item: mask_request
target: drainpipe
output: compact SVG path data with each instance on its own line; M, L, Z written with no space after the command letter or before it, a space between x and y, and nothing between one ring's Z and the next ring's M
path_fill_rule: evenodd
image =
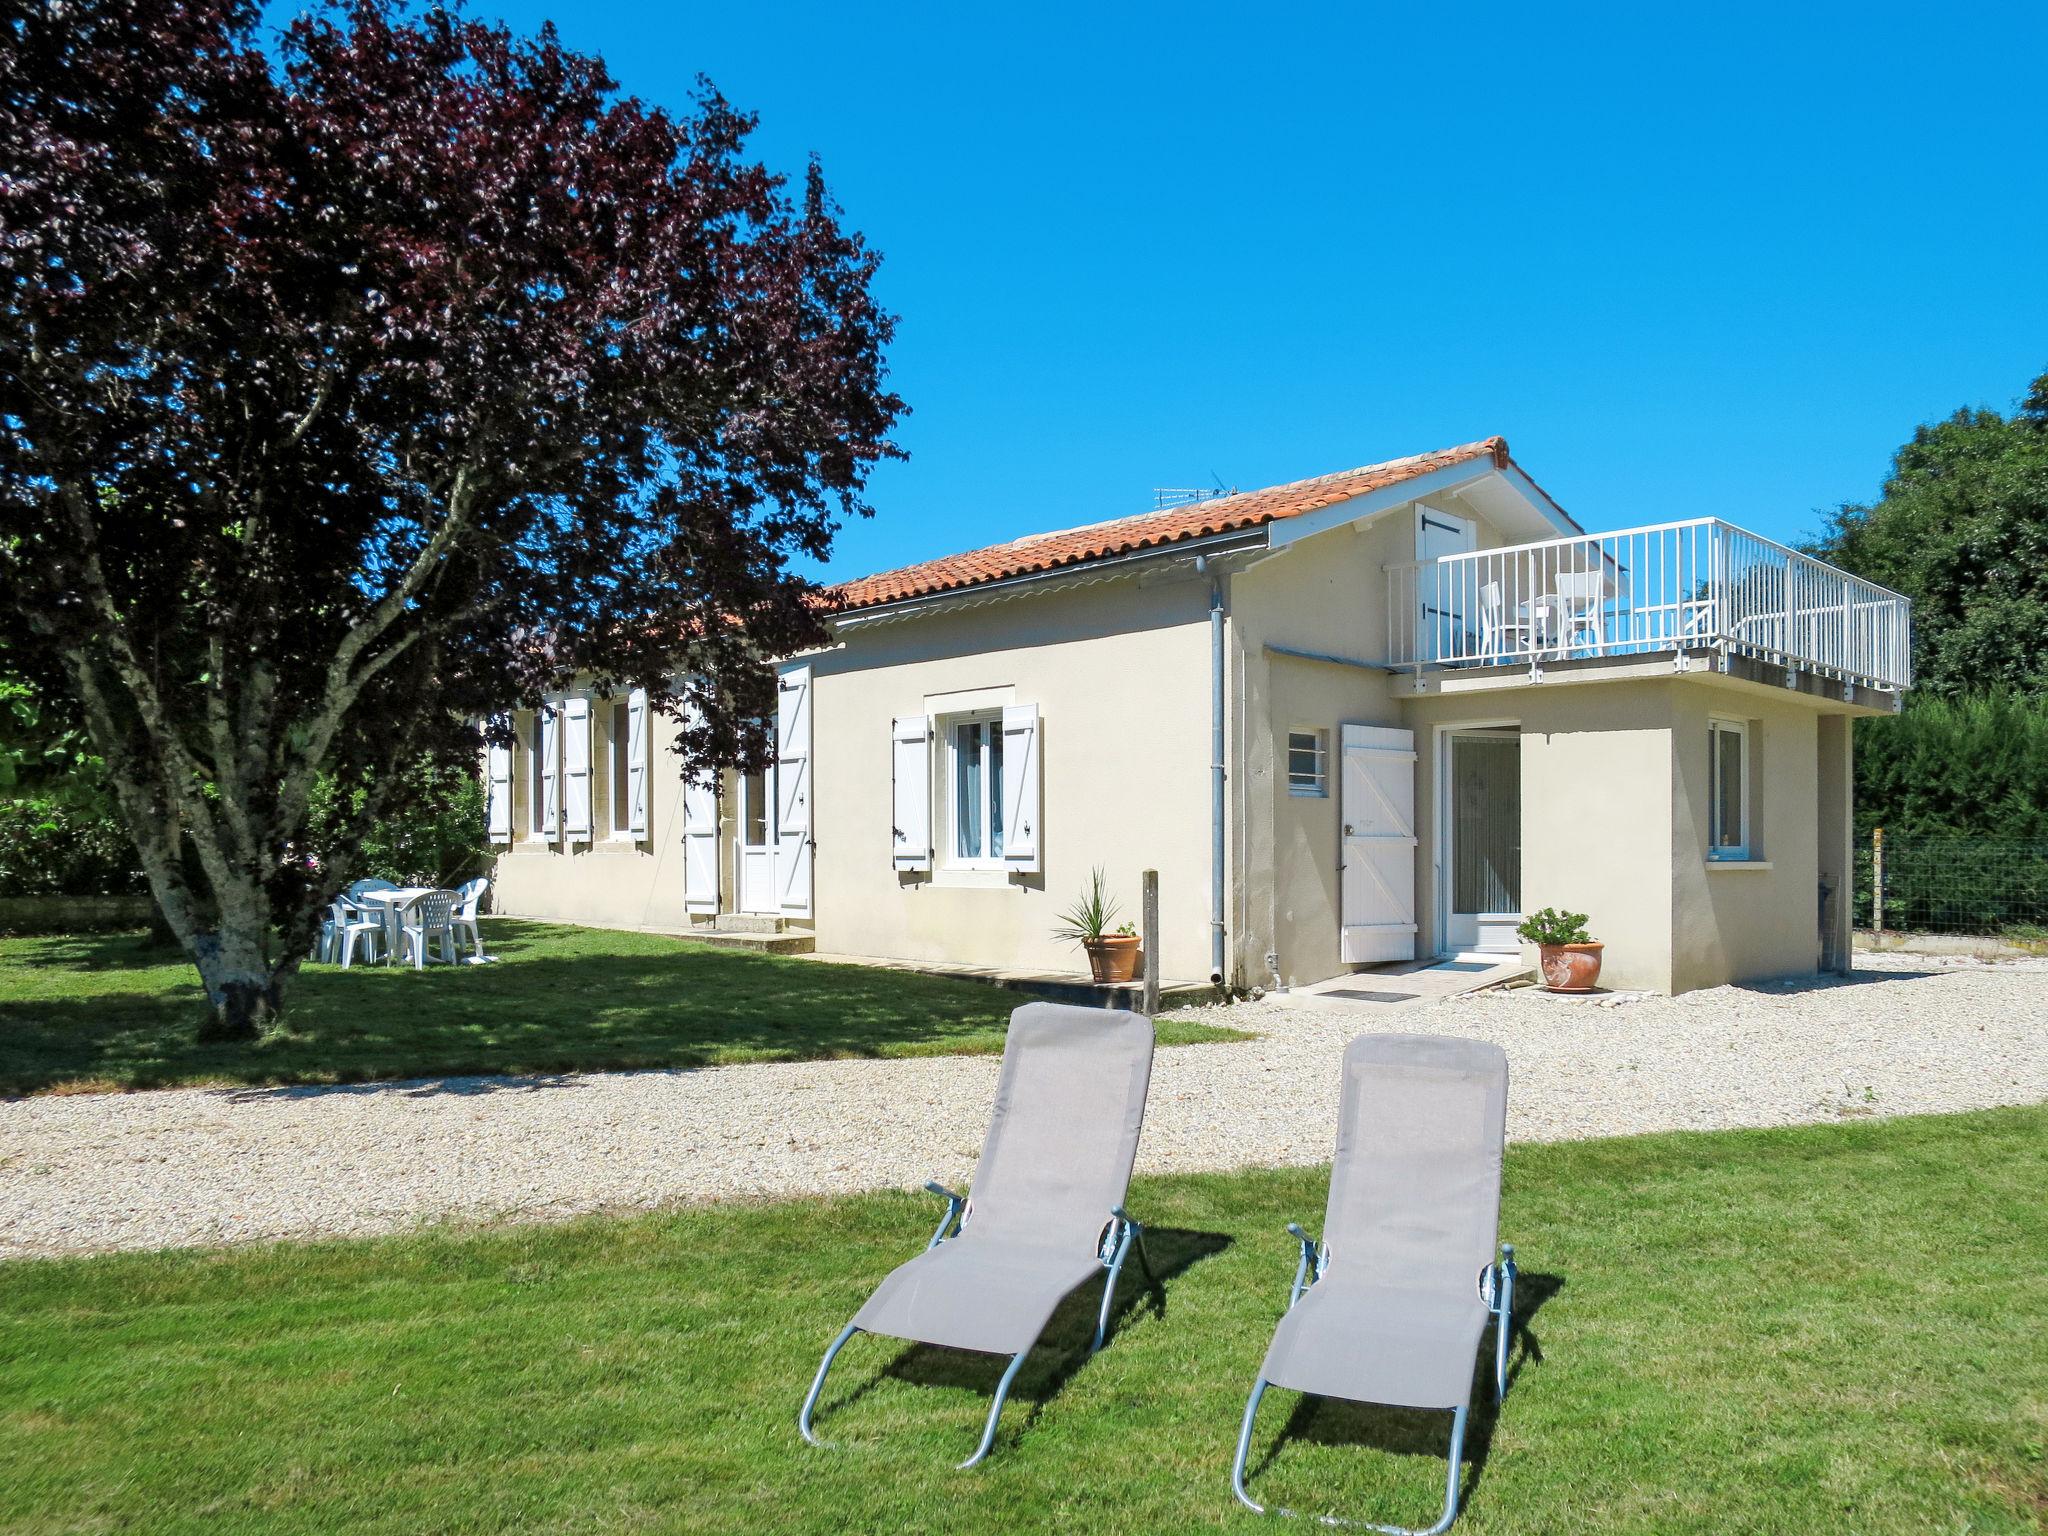
M1221 986L1225 979L1226 928L1225 923L1225 818L1226 810L1225 767L1224 610L1220 576L1211 571L1208 556L1197 556L1195 570L1210 577L1209 610L1211 664L1212 763L1211 768L1211 860L1212 984Z

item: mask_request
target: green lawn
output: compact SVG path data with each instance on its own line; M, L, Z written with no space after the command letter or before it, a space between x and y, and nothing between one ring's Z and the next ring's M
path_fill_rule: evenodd
M1140 1298L1101 1355L1084 1362L1087 1301L1071 1302L1022 1376L994 1456L974 1473L949 1470L972 1446L999 1363L860 1338L841 1356L819 1423L838 1451L800 1445L793 1414L822 1347L884 1272L922 1246L936 1203L909 1195L689 1210L642 1217L351 1242L10 1265L0 1275L0 1530L297 1531L1152 1531L1259 1528L1230 1502L1225 1475L1243 1395L1283 1302L1292 1259L1282 1220L1319 1215L1327 1173L1301 1170L1139 1181L1132 1195L1169 1273L1162 1311ZM2048 1497L2042 1337L2048 1334L2048 1107L1946 1118L1516 1148L1509 1155L1504 1231L1520 1244L1528 1329L1506 1411L1475 1413L1476 1472L1460 1531L2014 1533L2039 1530ZM1253 1487L1290 1506L1429 1520L1440 1492L1443 1419L1330 1405L1296 1410L1278 1393L1263 1414Z
M260 1084L343 1082L405 1077L695 1066L820 1058L998 1052L1009 1013L1024 997L979 983L724 950L665 937L492 919L484 923L485 945L502 963L486 967L410 969L308 966L292 986L281 1030L255 1045L198 1046L192 1039L201 999L196 974L181 956L128 935L0 939L0 1094L211 1083ZM1161 1020L1162 1045L1246 1038L1235 1030Z

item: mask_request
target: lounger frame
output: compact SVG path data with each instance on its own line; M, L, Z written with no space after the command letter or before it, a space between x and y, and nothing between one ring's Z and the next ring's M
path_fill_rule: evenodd
M1508 1353L1511 1339L1516 1268L1513 1245L1503 1243L1498 1262L1487 1266L1479 1279L1480 1295L1495 1320L1494 1379L1496 1404L1504 1401L1508 1388ZM1306 1516L1326 1526L1372 1530L1391 1536L1439 1536L1451 1526L1458 1512L1463 1445L1470 1403L1453 1410L1445 1495L1439 1519L1427 1528L1413 1528L1326 1515ZM1276 1506L1269 1508L1253 1500L1245 1485L1245 1474L1257 1411L1269 1384L1263 1375L1255 1379L1242 1421L1230 1479L1235 1496L1254 1513L1299 1517L1299 1512ZM1299 1242L1301 1251L1288 1301L1290 1311L1327 1268L1330 1253L1295 1222L1286 1229Z
M1121 1269L1134 1247L1149 1283L1159 1284L1144 1243L1144 1229L1120 1204L1112 1207L1097 1253L1107 1274L1089 1351L1091 1356L1104 1345ZM981 1439L973 1454L956 1466L961 1471L979 1464L991 1451L1008 1393L1027 1355L1037 1344L1035 1340L1012 1357L996 1387ZM814 1446L830 1446L813 1432L813 1412L834 1359L845 1344L861 1329L851 1322L830 1343L799 1412L798 1426L803 1439ZM925 1189L947 1200L946 1210L926 1247L928 1251L959 1235L972 1216L971 1204L965 1197L935 1182L927 1182Z

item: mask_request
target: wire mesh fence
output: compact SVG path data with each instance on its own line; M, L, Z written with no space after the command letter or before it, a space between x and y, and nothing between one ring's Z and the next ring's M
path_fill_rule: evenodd
M2048 942L2048 843L1950 837L1887 837L1880 831L1858 847L1854 917L1857 927L1880 932L1942 934L2005 939L2030 945Z

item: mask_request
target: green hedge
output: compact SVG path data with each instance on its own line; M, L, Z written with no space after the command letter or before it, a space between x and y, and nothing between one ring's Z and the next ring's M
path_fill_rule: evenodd
M2048 842L2048 698L2003 693L1953 698L1915 696L1900 716L1860 720L1855 727L1856 821L1859 842L1867 842L1872 828L1884 826L1888 838L1980 838L2011 842Z
M1899 716L1859 721L1855 729L1857 868L1856 922L1869 924L1872 898L1871 832L1881 826L1886 834L1886 926L1917 931L2038 936L2048 924L2048 698L2003 693L1953 698L1917 696Z
M77 897L143 894L147 890L132 843L119 820L88 804L49 795L23 795L0 800L0 898L54 896Z
M357 876L384 878L401 884L452 887L488 870L491 860L487 824L486 790L472 767L422 760L401 771L408 777L406 812L385 819L362 844L355 872ZM346 818L360 808L362 790L349 791L324 778L316 788L311 807L310 843L317 857L331 842Z

